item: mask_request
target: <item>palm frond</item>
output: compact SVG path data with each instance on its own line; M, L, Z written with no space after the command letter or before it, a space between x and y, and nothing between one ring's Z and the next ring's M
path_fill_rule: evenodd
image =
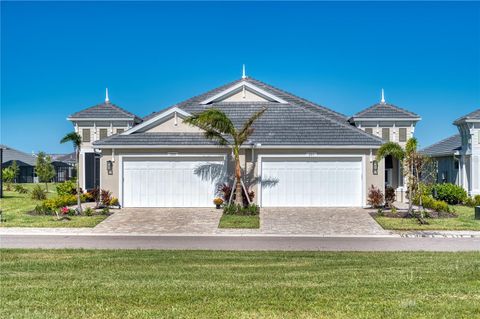
M213 108L211 108L189 117L183 121L188 124L197 126L207 131L215 131L219 133L226 134L234 135L236 132L235 128L233 124L226 114L220 110Z
M411 154L416 153L417 149L418 143L417 139L412 137L407 141L405 149L406 153L407 154Z
M71 132L67 134L61 139L60 143L64 143L71 142L74 144L74 147L80 147L82 141L81 137L78 133L74 132Z
M213 140L217 142L221 145L229 145L229 143L228 141L222 134L212 130L205 130L204 135L207 139Z
M254 131L253 127L252 127L255 121L259 119L265 112L268 109L264 107L259 111L253 114L244 124L238 135L238 138L241 143L245 142Z
M378 151L376 156L376 160L379 161L386 157L390 155L391 156L402 161L405 156L405 152L401 146L397 143L393 142L386 142L388 143L383 144Z

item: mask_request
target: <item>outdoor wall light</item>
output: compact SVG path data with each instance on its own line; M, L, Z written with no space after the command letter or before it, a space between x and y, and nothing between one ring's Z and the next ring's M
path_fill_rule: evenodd
M372 163L373 175L378 175L378 163L377 161L373 161Z
M107 160L107 169L108 175L113 175L113 163L110 159L108 162Z

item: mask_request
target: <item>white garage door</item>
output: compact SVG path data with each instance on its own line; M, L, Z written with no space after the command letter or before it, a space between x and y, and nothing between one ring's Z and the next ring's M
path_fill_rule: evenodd
M294 158L290 159L280 158L262 159L262 205L266 207L362 207L362 162L360 158Z
M216 183L215 178L219 178L218 174L223 174L223 158L196 158L162 159L137 160L124 160L123 165L123 177L124 181L123 190L123 205L126 207L211 207L216 191Z

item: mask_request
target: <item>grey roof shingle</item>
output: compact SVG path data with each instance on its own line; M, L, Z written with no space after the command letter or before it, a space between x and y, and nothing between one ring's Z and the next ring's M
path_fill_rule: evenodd
M178 133L156 132L154 133L136 133L128 135L113 135L95 143L97 145L106 145L104 146L113 145L163 145L161 146L170 145L216 145L215 142L206 139L202 133Z
M461 117L454 121L454 124L467 120L480 120L480 109L478 109L468 114Z
M2 163L6 163L15 160L19 166L35 166L36 158L31 154L26 153L12 148L5 145L0 145L0 147L4 149L3 152L3 158Z
M442 140L425 148L420 151L420 153L431 156L439 156L452 155L456 151L461 149L461 138L460 134L457 134Z
M310 145L327 146L336 145L378 146L383 143L381 139L364 132L348 122L348 118L344 115L251 78L245 80L278 97L287 102L286 104L271 102L221 102L205 105L200 103L243 80L235 81L177 104L170 107L177 107L191 114L198 113L208 108L217 108L226 113L233 122L236 127L240 127L249 117L262 108L268 108L263 116L254 123L254 131L250 139L255 142L264 145ZM191 135L184 134L177 137L177 143L174 138L179 134L167 135L163 133L155 135L135 132L129 135L116 135L103 140L94 142L95 145L131 145L142 142L163 145L177 144L186 145L186 138L192 138L190 145L204 145L205 141ZM145 121L165 111L165 109L151 114L143 119ZM140 135L136 140L135 135Z
M420 116L414 113L389 103L377 103L366 109L352 116L352 118L396 118L407 119L420 118Z
M91 118L102 119L109 119L113 118L124 119L133 119L136 123L140 123L141 119L136 115L131 113L112 103L108 102L106 102L90 107L75 113L69 116L69 118L78 118L87 119Z

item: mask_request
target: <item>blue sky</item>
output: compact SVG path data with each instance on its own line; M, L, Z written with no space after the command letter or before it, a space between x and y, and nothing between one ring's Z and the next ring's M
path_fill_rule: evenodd
M423 147L457 132L451 123L458 117L480 107L480 4L472 2L378 3L213 3L43 2L28 3L1 2L1 142L24 151L71 152L71 146L58 144L61 137L74 128L66 119L69 114L104 101L105 86L109 88L111 101L138 115L143 116L240 77L242 63L246 63L248 75L348 115L353 114L379 101L381 87L385 88L387 101L415 112L424 117L415 131Z

